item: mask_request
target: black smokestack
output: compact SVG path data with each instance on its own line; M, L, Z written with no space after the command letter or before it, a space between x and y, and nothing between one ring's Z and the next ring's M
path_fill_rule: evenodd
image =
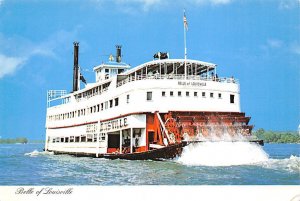
M121 56L122 58L121 53L121 47L123 46L119 45L116 45L116 60L119 64L121 61Z
M79 42L75 42L73 43L74 45L74 61L73 76L73 92L77 91L78 89L78 76L79 78L78 74L79 68L78 63L79 47Z

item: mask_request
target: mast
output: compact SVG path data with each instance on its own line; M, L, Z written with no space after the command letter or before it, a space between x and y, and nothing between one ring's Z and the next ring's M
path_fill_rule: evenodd
M185 8L184 11L183 20L184 36L184 65L185 79L187 78L187 68L186 64L187 56L186 39L186 32L188 29L188 25L185 13Z

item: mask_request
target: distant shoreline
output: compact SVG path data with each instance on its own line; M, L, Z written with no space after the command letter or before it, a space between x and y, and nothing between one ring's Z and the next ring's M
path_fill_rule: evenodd
M267 131L261 128L257 130L252 132L252 135L257 137L258 139L262 140L266 143L283 143L290 144L288 143L296 144L300 144L300 136L298 132L296 131ZM41 144L46 142L43 140L29 140L25 137L18 137L16 138L0 138L0 144Z
M45 141L43 140L29 140L25 137L18 137L16 138L1 138L0 140L0 144L26 144L30 143L28 144L41 143L45 143Z
M299 144L300 142L300 136L298 132L296 131L267 131L261 128L257 130L252 132L253 135L262 140L266 143L294 143Z

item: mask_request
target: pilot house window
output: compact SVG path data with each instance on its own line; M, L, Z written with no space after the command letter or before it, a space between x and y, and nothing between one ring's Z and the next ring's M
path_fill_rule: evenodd
M126 100L127 98L126 102L129 103L130 97L129 93L128 95L127 93L127 97Z
M147 100L152 100L152 92L147 92Z
M234 103L234 95L230 94L230 103Z
M119 99L117 98L115 98L115 106L118 106L119 102Z

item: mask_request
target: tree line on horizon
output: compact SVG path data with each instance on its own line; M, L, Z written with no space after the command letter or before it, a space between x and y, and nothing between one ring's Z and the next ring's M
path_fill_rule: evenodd
M295 131L286 132L278 131L267 131L261 128L256 131L253 131L252 134L256 136L258 138L262 140L264 140L265 143L300 143L300 135Z
M12 138L4 139L0 139L0 144L12 144L19 143L24 144L28 143L28 139L24 137L19 137L17 138Z

